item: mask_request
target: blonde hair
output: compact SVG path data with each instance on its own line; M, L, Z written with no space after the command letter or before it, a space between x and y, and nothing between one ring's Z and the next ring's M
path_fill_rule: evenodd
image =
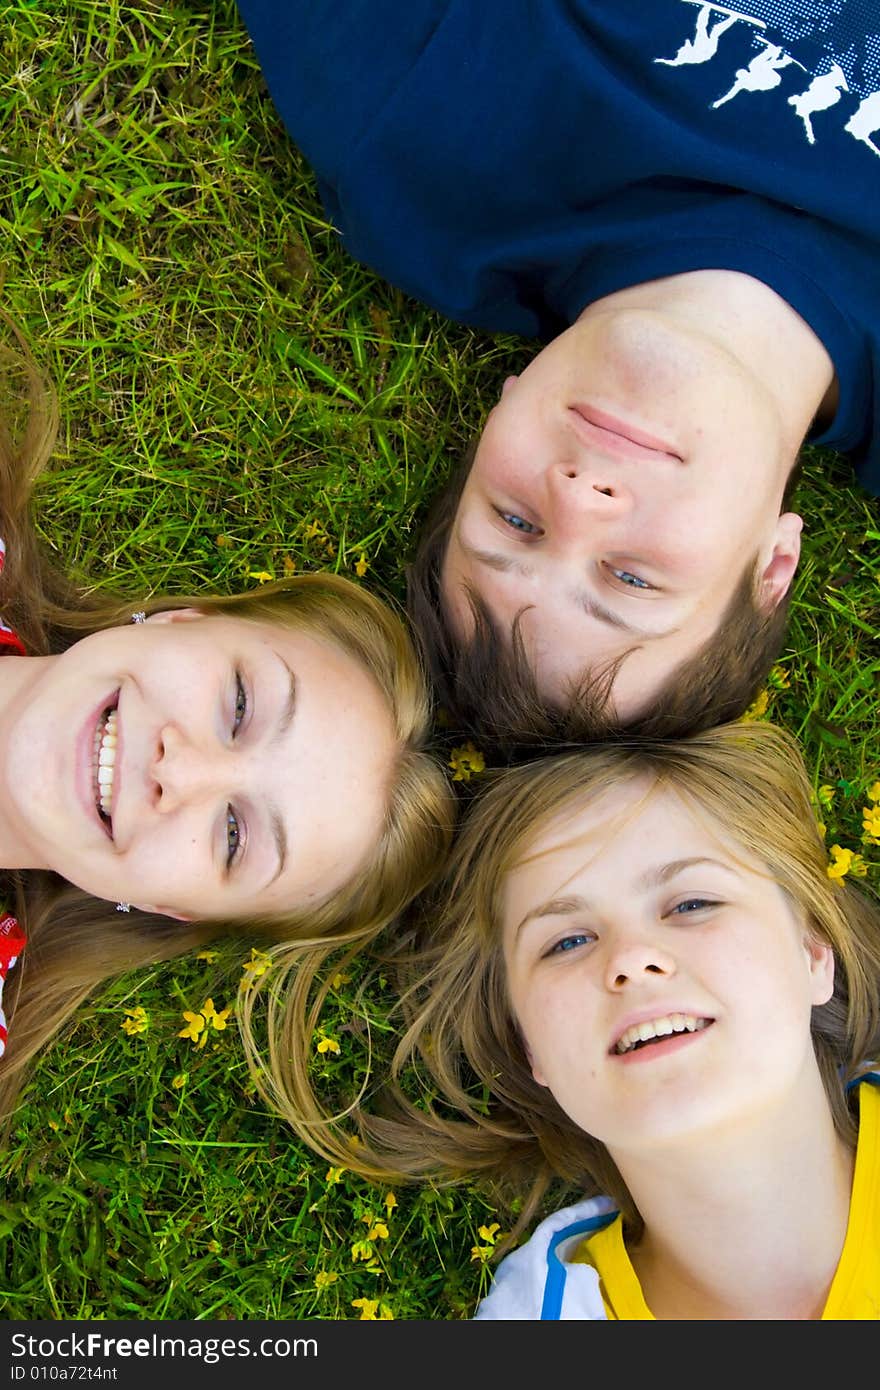
M732 723L677 742L625 740L543 759L496 775L493 783L470 807L444 878L424 904L411 939L389 944L406 1027L390 1065L391 1082L382 1088L367 1077L362 1093L373 1092L369 1105L358 1097L335 1118L317 1094L308 1074L309 1030L318 1025L320 990L310 1012L297 1001L306 1028L297 1039L285 1039L285 1051L296 1059L296 1073L285 1078L286 1116L304 1139L330 1159L374 1178L431 1176L443 1180L480 1177L525 1199L517 1229L528 1220L552 1179L576 1184L581 1193L609 1193L633 1223L639 1219L607 1149L572 1123L545 1088L535 1083L508 997L501 943L502 893L506 879L552 821L581 804L634 779L647 779L651 789L671 788L700 818L707 817L765 869L798 908L817 937L833 946L836 968L833 998L813 1011L812 1030L816 1055L838 1131L852 1144L856 1131L844 1088L867 1058L876 1058L880 1049L880 905L865 893L828 877L826 849L810 799L809 781L794 737L767 723Z
M33 655L59 653L87 634L128 621L134 606L147 612L183 607L304 631L343 650L369 674L384 697L395 732L396 755L388 771L384 819L378 843L343 885L318 904L267 917L186 924L133 910L121 930L115 906L92 897L51 874L27 870L5 874L7 903L27 932L28 944L8 982L4 1001L10 1025L8 1049L0 1066L0 1118L9 1116L30 1060L53 1037L77 1006L103 981L125 971L183 954L219 935L243 930L274 942L304 941L365 942L389 923L426 884L447 851L452 832L454 799L446 774L428 746L432 710L427 682L403 621L390 606L354 582L333 574L307 574L236 596L155 596L126 601L91 594L57 571L37 542L29 514L31 486L51 455L57 424L56 394L39 372L19 329L6 318L15 343L1 350L6 382L23 379L28 408L19 431L0 417L0 529L8 547L0 584L0 611Z

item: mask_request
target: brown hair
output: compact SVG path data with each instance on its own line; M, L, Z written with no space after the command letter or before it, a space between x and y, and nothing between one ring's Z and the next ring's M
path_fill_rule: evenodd
M639 1221L630 1197L607 1149L572 1122L545 1088L535 1081L509 1001L501 944L502 896L506 878L555 818L627 781L648 777L651 789L673 788L699 816L709 817L778 883L818 937L833 946L836 980L831 1000L811 1013L815 1052L837 1129L853 1145L857 1128L844 1089L866 1060L880 1056L880 904L866 892L828 878L826 850L810 799L810 787L797 742L788 732L766 723L732 723L680 741L623 740L550 757L497 773L469 808L443 879L424 900L410 939L388 944L394 963L381 962L400 994L405 1029L390 1065L390 1083L378 1085L378 1064L364 1075L360 1092L332 1114L310 1078L310 1057L326 984L316 993L311 1014L304 998L298 1001L299 1035L287 1035L272 1059L273 1101L303 1138L331 1160L375 1178L429 1176L443 1180L480 1177L524 1201L518 1226L524 1224L554 1178L576 1185L581 1194L610 1194L632 1223Z
M146 611L195 606L206 612L305 630L340 647L369 673L384 697L396 734L396 758L389 769L384 819L379 841L339 889L309 908L251 920L183 923L132 909L122 929L114 905L89 896L51 873L23 870L5 874L6 900L27 933L28 944L7 985L5 1000L10 1026L8 1049L0 1066L0 1117L8 1116L30 1060L53 1036L73 1011L100 983L124 971L180 955L223 933L246 931L271 941L331 939L337 943L366 940L387 924L424 887L447 850L452 831L454 799L445 772L428 747L432 708L424 674L403 622L390 606L345 577L313 573L234 596L106 598L90 593L55 568L35 537L29 511L32 484L51 455L57 423L56 394L40 374L20 330L5 318L15 343L0 350L4 385L17 391L19 429L0 413L0 526L8 548L0 582L0 611L33 655L59 654L84 635L128 621L133 607ZM27 408L20 408L23 382Z
M478 593L467 591L474 622L471 634L462 640L448 616L442 589L442 573L449 537L476 450L474 442L434 505L421 532L415 557L407 572L407 606L438 701L453 729L476 737L487 750L496 749L511 759L538 751L545 746L602 740L621 732L655 738L682 737L740 717L755 697L784 642L792 589L768 612L757 601L755 559L745 565L713 636L671 672L646 711L619 725L608 709L614 677L626 654L599 670L584 672L564 707L542 696L522 640L518 617L510 634L502 631Z

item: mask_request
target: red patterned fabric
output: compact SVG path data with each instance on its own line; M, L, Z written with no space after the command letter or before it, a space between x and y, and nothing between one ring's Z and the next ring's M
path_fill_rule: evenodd
M14 966L26 942L26 937L16 918L4 912L0 917L0 1058L5 1051L8 1036L5 1016L2 1006L3 987L9 970ZM21 655L26 655L25 648L18 637L11 628L0 619L0 649L9 649ZM5 553L5 544L0 537L0 570L2 570Z
M21 655L27 655L24 647L16 633L0 618L0 649L9 648ZM5 544L0 537L0 572L2 570L5 553Z
M2 998L3 988L8 972L15 964L26 942L26 937L16 918L5 912L0 919L0 1057L5 1052L7 1037L6 1019L2 1007Z

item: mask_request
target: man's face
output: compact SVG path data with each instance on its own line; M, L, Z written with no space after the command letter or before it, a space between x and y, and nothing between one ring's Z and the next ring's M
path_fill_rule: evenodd
M771 393L721 344L658 313L637 308L609 311L594 307L536 356L519 378L510 377L487 423L453 523L443 571L443 595L452 623L463 636L473 627L465 586L475 589L506 633L523 608L522 635L542 693L555 702L564 699L570 683L634 647L615 679L612 702L619 720L639 714L676 666L696 652L714 631L747 565L758 561L760 601L771 607L784 595L797 564L801 521L792 514L779 515L780 500L792 459Z

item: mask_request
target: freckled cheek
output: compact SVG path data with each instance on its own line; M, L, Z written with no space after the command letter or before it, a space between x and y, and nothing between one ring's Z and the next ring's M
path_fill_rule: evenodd
M518 501L536 503L530 492L535 488L540 472L539 462L546 447L542 450L540 441L524 421L522 427L496 428L486 432L471 473L471 481L491 496L496 492L508 493L516 489Z
M692 584L709 581L716 575L722 563L726 570L729 566L729 548L718 533L713 518L704 512L686 508L677 513L673 508L667 513L659 512L648 529L645 548L657 570L670 576L673 584Z

